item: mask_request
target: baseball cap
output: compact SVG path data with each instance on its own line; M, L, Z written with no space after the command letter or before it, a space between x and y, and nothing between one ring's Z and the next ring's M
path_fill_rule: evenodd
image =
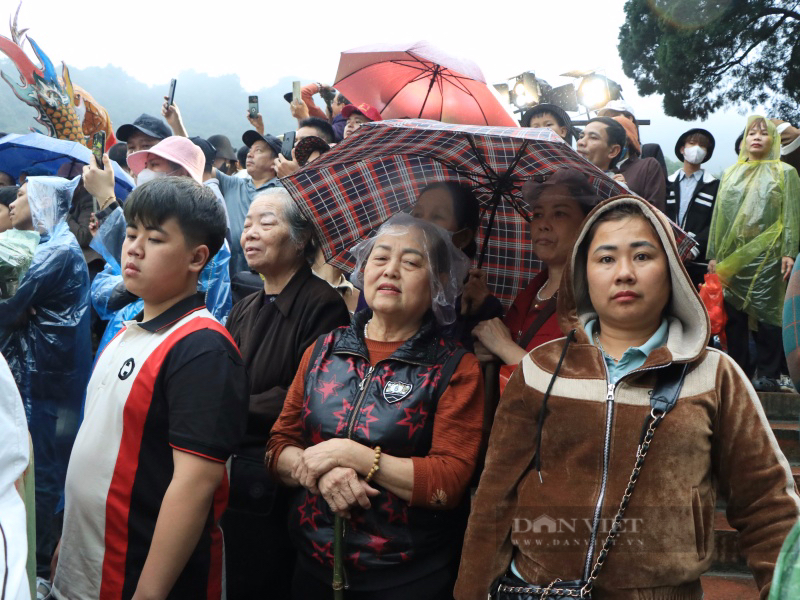
M215 159L217 152L213 144L206 140L198 136L194 136L189 138L191 142L195 144L203 153L206 167L210 169Z
M143 113L131 124L125 124L119 127L116 132L116 138L121 141L127 142L129 137L138 131L148 136L162 140L173 135L171 130L162 119Z
M219 134L208 137L207 141L216 148L216 154L215 158L221 158L227 160L236 160L236 154L228 137L224 135Z
M205 163L205 157L202 150L188 138L177 136L170 136L158 143L150 149L133 153L127 157L128 166L134 175L138 175L145 167L149 153L170 161L184 168L196 182L202 183Z
M371 121L379 121L383 120L378 110L371 106L365 103L362 103L357 106L352 104L347 105L342 109L341 113L344 118L347 119L354 113L361 114Z
M276 157L280 154L282 145L281 141L269 134L263 136L254 130L249 130L243 134L242 139L243 142L249 149L255 142L260 140L266 142L269 147L274 151Z

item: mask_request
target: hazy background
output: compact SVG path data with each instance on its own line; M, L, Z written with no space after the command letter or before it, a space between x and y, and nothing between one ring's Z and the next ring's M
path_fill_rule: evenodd
M707 168L717 174L736 160L733 144L745 121L735 108L715 113L705 122L687 122L663 116L660 96L639 97L632 82L624 76L616 47L619 28L624 21L623 0L521 3L498 0L491 3L454 4L415 0L358 5L312 0L301 2L227 2L143 0L136 2L72 3L50 0L25 0L18 21L58 67L66 61L73 79L110 111L115 128L144 112L157 115L170 78L178 78L176 97L190 135L228 134L235 146L241 145L241 133L249 127L245 119L248 94L258 94L268 131L277 135L296 126L281 95L291 90L292 80L333 82L341 51L378 42L412 42L425 39L451 54L470 58L481 67L489 83L499 83L529 69L555 87L571 80L558 75L574 69L597 69L622 85L624 97L640 119L652 119L652 125L641 127L642 141L660 143L667 158L675 160L673 147L679 134L692 126L704 126L716 136L717 149ZM0 81L0 131L24 132L34 125L34 111L15 98L7 84ZM0 0L0 24L16 12L17 0ZM18 76L14 66L0 58L0 68L15 81ZM0 34L9 37L10 31L2 24Z

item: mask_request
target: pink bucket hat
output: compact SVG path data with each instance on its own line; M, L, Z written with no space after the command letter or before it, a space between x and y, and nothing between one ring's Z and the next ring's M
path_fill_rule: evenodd
M127 157L127 163L133 174L138 175L145 167L150 154L158 156L174 163L184 168L195 181L202 183L205 164L205 158L201 149L188 138L177 136L171 136L164 139L150 149L133 153Z

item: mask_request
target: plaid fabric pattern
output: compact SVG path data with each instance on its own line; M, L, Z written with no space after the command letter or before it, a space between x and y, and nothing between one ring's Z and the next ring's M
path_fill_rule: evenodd
M313 162L281 181L305 215L313 223L327 261L339 268L352 272L353 263L347 250L376 229L394 213L410 211L420 191L429 184L443 180L470 185L481 203L482 226L476 238L480 254L492 212L496 211L482 268L486 271L490 289L508 308L519 291L541 270L542 265L531 249L528 233L528 212L520 193L523 183L534 176L546 177L560 167L568 166L586 174L598 195L603 199L630 193L576 153L557 134L545 129L468 126L421 120L391 120L365 124L347 139ZM688 254L695 243L683 233L688 245Z

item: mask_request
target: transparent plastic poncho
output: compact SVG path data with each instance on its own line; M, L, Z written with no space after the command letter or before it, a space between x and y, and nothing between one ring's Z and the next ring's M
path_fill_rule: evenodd
M800 523L797 523L790 532L783 544L775 567L770 590L769 600L783 600L791 598L800 598Z
M735 308L752 316L758 321L777 326L781 326L785 284L781 272L781 259L785 256L793 258L797 255L800 236L800 179L795 169L780 161L780 137L771 121L765 120L770 140L770 150L766 159L750 161L748 157L746 138L753 122L763 117L753 116L748 118L738 162L725 171L720 184L710 229L707 258L717 260L717 272L724 286L725 300Z
M39 242L40 236L38 232L22 231L11 229L0 233L0 299L9 298L14 295L21 279L27 271L32 261L35 249Z
M424 250L429 277L432 303L431 309L439 325L448 325L456 320L456 301L463 291L463 286L470 264L469 259L452 243L451 234L443 228L404 213L398 213L390 218L376 230L375 235L358 243L350 251L356 260L356 265L351 277L351 283L364 290L364 267L378 238L388 235L404 235L412 231L420 236Z

